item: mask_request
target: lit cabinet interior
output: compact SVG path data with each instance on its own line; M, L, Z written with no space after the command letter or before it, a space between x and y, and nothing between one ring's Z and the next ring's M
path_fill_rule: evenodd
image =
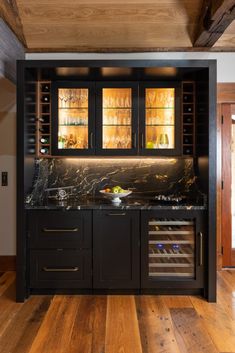
M131 88L103 88L102 91L102 149L132 149L132 92Z
M146 88L145 93L145 123L146 127L145 132L145 148L152 149L175 149L175 88Z
M58 149L88 149L88 88L75 88L71 89L63 88L58 88L58 93Z

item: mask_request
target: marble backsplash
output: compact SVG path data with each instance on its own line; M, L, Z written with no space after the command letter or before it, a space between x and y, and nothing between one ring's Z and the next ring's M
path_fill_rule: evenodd
M96 196L100 195L98 190L108 187L119 185L125 189L131 189L133 192L132 196L137 198L145 196L152 196L158 194L177 194L194 193L198 191L193 165L193 159L178 159L174 158L156 159L151 158L135 159L67 159L41 159L35 160L35 173L31 192L26 199L27 203L31 203L35 204L43 201L48 195L52 196L58 192L57 188L72 187L65 190L67 190L78 197L82 197L87 195Z

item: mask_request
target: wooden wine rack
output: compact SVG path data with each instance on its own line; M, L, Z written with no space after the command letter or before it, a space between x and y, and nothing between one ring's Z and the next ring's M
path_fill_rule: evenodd
M37 145L36 143L37 156L40 158L51 156L51 81L38 81L37 84ZM40 142L42 138L49 140L46 143ZM47 151L45 154L40 151L45 148Z
M182 84L182 98L181 96L182 105L181 109L182 113L182 155L187 156L195 156L195 81L183 81Z

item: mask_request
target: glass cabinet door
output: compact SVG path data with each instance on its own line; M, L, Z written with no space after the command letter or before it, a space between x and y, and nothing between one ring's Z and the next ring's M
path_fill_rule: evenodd
M148 274L151 279L162 277L168 277L177 278L181 277L195 279L195 225L193 220L185 220L159 219L151 218L148 223L148 234L149 236L148 241L149 263L148 268L149 266Z
M142 129L141 140L142 148L145 154L160 154L169 155L177 154L179 148L180 134L180 119L177 102L176 87L155 87L150 84L149 87L143 87L142 94L142 101L144 102L141 117Z
M93 144L94 144L93 137L93 124L92 119L95 119L94 114L92 114L91 98L91 88L87 84L81 85L72 86L66 85L66 87L61 86L57 87L55 97L56 101L54 107L56 110L56 116L57 118L55 124L56 128L54 132L54 150L56 150L56 154L63 155L73 155L92 154Z
M115 83L111 84L100 84L98 93L99 101L97 109L101 109L97 113L98 118L99 146L99 150L103 154L111 155L136 154L137 152L137 126L136 105L135 100L137 100L137 90L135 93L135 87L131 84L129 85L115 86Z
M143 288L179 288L203 288L204 283L205 243L206 234L205 233L205 214L201 212L189 210L158 210L156 211L142 211L141 216L141 245L142 267L142 278L141 280Z

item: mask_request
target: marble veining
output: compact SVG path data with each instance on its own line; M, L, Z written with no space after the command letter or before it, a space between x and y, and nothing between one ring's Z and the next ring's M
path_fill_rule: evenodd
M34 179L31 192L26 196L26 202L32 205L43 203L46 199L55 197L58 192L58 188L68 188L69 195L78 199L83 198L88 195L94 197L100 196L99 190L119 184L122 188L132 190L132 198L149 197L159 194L184 194L191 195L200 192L197 186L196 177L194 173L193 160L189 158L185 159L170 158L160 159L147 158L139 159L67 159L39 159L35 161L36 166Z

